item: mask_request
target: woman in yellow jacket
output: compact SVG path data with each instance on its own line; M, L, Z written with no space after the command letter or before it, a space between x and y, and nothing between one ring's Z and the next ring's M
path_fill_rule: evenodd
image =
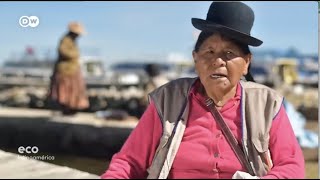
M61 110L64 115L73 115L79 110L85 109L89 106L89 102L86 93L86 84L83 78L80 67L79 61L80 53L76 43L77 38L85 33L84 28L80 23L76 22L71 22L68 27L69 29L68 33L64 36L60 42L58 49L58 59L55 65L53 73L51 80L49 92L49 98L53 101L58 104Z

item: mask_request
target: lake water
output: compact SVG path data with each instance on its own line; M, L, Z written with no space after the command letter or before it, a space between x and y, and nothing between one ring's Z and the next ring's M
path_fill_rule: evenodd
M76 169L94 174L99 175L100 175L105 172L108 167L110 160L105 158L98 158L84 157L72 155L68 155L54 154L55 159L54 160L46 161L46 162L62 166L66 166L71 168Z

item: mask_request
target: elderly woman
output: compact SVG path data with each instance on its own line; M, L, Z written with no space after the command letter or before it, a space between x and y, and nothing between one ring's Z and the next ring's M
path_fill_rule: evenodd
M78 48L76 42L79 36L85 33L84 27L78 22L70 22L68 26L69 32L61 39L58 49L58 59L55 65L53 73L49 90L49 96L50 100L58 104L61 110L64 115L73 115L79 110L85 109L89 106L89 102L86 93L86 85L81 72L79 61L80 53Z
M254 21L254 14L251 8L240 2L212 2L206 20L192 18L192 24L202 31L199 36L193 52L195 67L199 77L178 79L167 84L150 93L150 103L140 121L123 146L120 152L114 155L108 169L101 177L108 178L211 178L304 178L304 161L302 152L299 146L283 106L283 97L273 90L263 85L247 81L252 79L249 69L252 56L248 46L258 46L262 44L260 40L250 36L250 32ZM244 75L246 80L241 80Z

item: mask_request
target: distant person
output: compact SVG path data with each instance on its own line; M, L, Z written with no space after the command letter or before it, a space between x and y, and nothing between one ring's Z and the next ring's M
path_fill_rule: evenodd
M148 80L144 88L144 96L142 102L144 109L144 111L148 104L148 94L150 93L157 88L169 82L169 80L165 75L161 73L161 68L159 64L154 63L150 63L146 65L145 70L145 71L148 76Z
M146 65L146 70L145 70L149 78L149 85L152 87L153 85L153 88L149 89L150 91L150 92L155 89L167 83L169 80L162 72L161 74L161 69L160 64L153 63Z
M263 42L250 34L254 20L254 12L250 7L241 2L213 2L210 6L206 19L192 18L192 25L201 31L192 53L198 78L180 78L164 85L150 93L149 97L150 103L136 127L129 136L119 152L113 156L108 169L100 178L134 179L138 178L163 179L218 179L243 179L304 178L305 174L304 157L289 121L283 102L283 96L276 91L264 85L253 82L249 66L252 60L252 54L248 46L260 46Z
M80 67L79 59L80 55L79 50L77 46L77 38L85 33L84 27L78 22L71 22L68 26L68 31L66 35L64 35L58 47L58 59L55 65L53 73L51 80L49 91L49 96L50 100L58 104L60 109L64 115L74 115L77 111L82 110L88 108L89 104L88 98L86 94L86 84L83 77Z

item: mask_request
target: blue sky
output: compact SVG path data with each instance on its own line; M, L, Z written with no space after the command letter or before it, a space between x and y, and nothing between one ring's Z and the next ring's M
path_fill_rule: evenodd
M33 47L38 54L42 55L49 51L51 56L54 57L58 41L65 32L68 22L74 20L81 21L85 26L88 34L79 39L79 45L82 55L97 55L102 57L107 65L124 59L147 60L169 60L186 59L191 60L191 54L198 31L191 25L191 18L195 17L205 19L211 1L194 2L190 1L182 2L110 2L88 2L84 1L72 2L51 2L0 2L1 43L0 54L0 64L6 59L22 52L28 45ZM256 50L272 49L285 50L291 46L305 54L318 54L318 2L257 2L251 1L246 3L255 11L255 21L251 34L265 42ZM34 28L29 27L25 28L21 27L18 21L21 16L30 16L32 15L39 17L40 25Z

